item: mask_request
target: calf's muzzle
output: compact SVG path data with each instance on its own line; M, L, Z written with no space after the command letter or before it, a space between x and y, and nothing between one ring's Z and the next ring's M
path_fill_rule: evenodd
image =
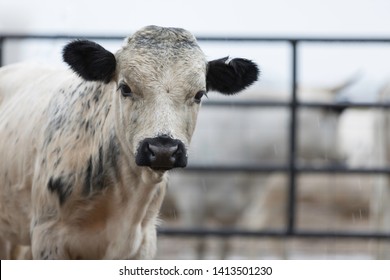
M147 138L140 142L136 157L136 164L140 166L146 166L150 167L155 170L167 170L178 167L185 167L187 164L187 158L185 145L179 140L171 138L167 135L161 135L154 138Z

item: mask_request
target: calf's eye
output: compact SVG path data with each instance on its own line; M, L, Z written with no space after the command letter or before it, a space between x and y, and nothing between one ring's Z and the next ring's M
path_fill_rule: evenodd
M194 102L198 104L200 103L203 96L207 94L206 93L205 91L200 91L195 95L194 100Z
M118 88L121 92L121 93L124 97L128 97L132 95L132 92L130 87L126 84L125 83L121 83Z

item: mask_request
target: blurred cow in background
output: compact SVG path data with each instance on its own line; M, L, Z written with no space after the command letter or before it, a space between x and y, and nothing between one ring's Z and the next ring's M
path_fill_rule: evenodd
M220 173L176 172L170 176L167 199L163 207L164 213L172 216L174 224L192 228L205 227L224 227L246 229L258 229L280 228L285 222L285 206L287 201L285 177L278 175L235 172L231 174ZM204 107L198 123L197 132L193 139L190 154L194 155L192 162L201 162L207 164L237 165L264 164L285 164L288 159L289 124L290 112L285 108L247 108L243 109L221 108L210 108ZM344 155L337 150L339 120L343 110L312 109L301 109L298 114L298 159L300 163L322 164L327 163L342 163L345 159ZM299 97L303 101L309 96L320 102L334 102L336 96L355 81L355 77L339 85L328 89L300 88ZM201 239L195 246L194 253L197 258L207 258L209 253L205 245L207 240ZM230 254L230 243L223 240L216 258L228 258ZM268 94L271 100L277 99L279 94ZM308 187L313 180L306 181ZM281 217L275 219L275 213ZM257 94L264 98L264 94Z
M375 119L374 126L374 133L375 141L373 146L375 150L373 154L378 167L390 167L390 115L389 108L385 108L378 111L378 110L372 114ZM372 205L371 209L375 214L375 218L373 221L373 226L379 230L380 232L389 234L390 230L390 175L379 176L376 182L376 188L372 196ZM382 89L379 96L379 100L387 104L390 102L390 83L386 83ZM382 244L378 247L378 258L383 259L390 259L390 245Z

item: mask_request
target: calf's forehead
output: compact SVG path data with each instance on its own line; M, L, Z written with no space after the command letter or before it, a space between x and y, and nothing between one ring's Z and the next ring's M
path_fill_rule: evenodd
M140 30L135 33L131 37L127 38L125 46L132 47L136 49L158 49L162 47L177 49L192 48L198 47L195 37L189 32L183 29L179 28L168 28L153 26L149 26Z
M121 69L124 70L143 72L142 74L153 74L150 72L177 68L178 71L183 71L204 74L207 62L204 54L198 45L194 36L189 32L183 29L175 28L166 28L153 26L149 26L137 32L132 36L126 39L123 48L117 54L118 63Z

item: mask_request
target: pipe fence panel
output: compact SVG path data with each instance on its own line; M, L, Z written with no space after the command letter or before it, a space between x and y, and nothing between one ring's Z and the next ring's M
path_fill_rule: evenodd
M221 173L236 172L259 173L282 172L288 175L288 193L286 219L286 230L269 231L265 230L258 231L235 229L219 229L185 228L181 229L173 228L162 228L158 230L160 235L180 237L195 237L210 236L227 237L234 236L249 237L298 238L349 238L390 240L390 233L351 231L328 231L300 230L296 229L297 197L297 175L314 173L333 174L379 174L386 175L390 173L390 166L371 168L350 168L340 165L330 165L321 167L297 164L297 132L298 122L297 113L303 108L317 109L364 108L375 108L386 109L390 108L390 103L359 103L341 102L337 103L315 102L307 102L299 101L297 97L297 79L299 62L298 55L298 49L301 44L312 44L321 43L330 44L334 43L351 44L385 44L390 46L390 38L303 38L225 37L197 37L198 41L223 43L236 42L244 43L252 42L260 43L265 42L278 42L289 43L291 50L291 82L290 86L291 100L286 102L274 101L205 101L202 106L227 107L231 106L259 108L263 107L288 108L290 112L288 149L289 153L287 164L279 165L190 165L183 172L203 172L207 173L214 172ZM7 40L68 40L79 38L94 40L123 40L124 36L90 36L68 35L32 35L10 34L0 34L0 67L3 63L5 54L4 45Z

